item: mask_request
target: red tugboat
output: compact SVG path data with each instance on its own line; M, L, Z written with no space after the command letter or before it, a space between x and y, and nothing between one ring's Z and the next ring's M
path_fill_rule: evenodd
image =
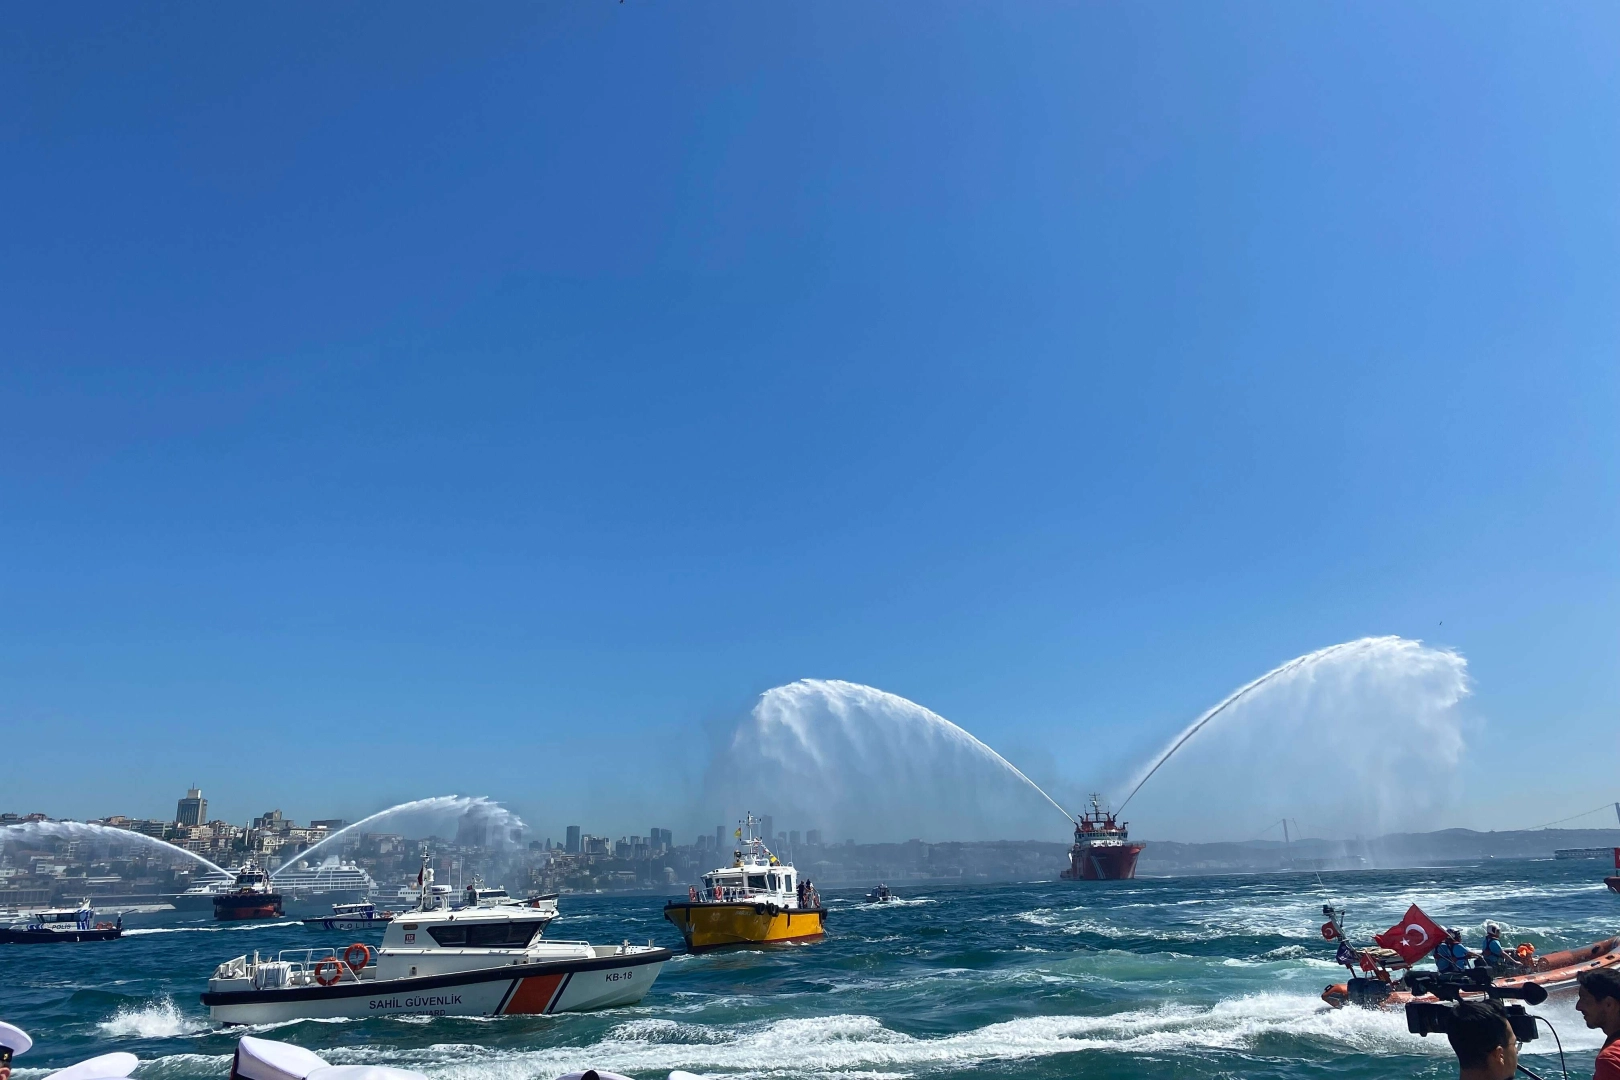
M267 875L250 861L241 867L230 890L216 894L213 899L216 921L238 921L251 919L280 917L283 913L281 895L273 890Z
M1062 880L1117 880L1134 878L1137 860L1144 847L1143 843L1129 843L1127 823L1116 821L1114 815L1101 807L1099 795L1090 795L1090 812L1084 814L1076 824L1073 845L1070 852L1070 867L1061 873Z

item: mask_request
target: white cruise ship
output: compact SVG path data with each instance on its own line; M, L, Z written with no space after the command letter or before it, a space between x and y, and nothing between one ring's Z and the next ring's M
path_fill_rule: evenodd
M342 862L335 855L312 869L296 862L272 873L273 884L288 902L315 901L324 907L338 903L364 903L372 900L376 884L367 871L355 864Z

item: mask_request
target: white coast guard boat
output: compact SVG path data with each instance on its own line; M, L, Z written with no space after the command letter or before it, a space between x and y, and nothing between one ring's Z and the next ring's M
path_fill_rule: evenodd
M655 946L594 946L582 941L539 941L547 914L517 904L451 910L449 887L432 885L432 871L427 871L418 909L400 914L389 923L379 949L356 943L339 955L332 949L283 949L273 961L257 954L235 958L217 967L201 999L214 1020L229 1024L267 1024L296 1019L405 1015L510 1015L592 1010L636 1003L645 995L672 953Z

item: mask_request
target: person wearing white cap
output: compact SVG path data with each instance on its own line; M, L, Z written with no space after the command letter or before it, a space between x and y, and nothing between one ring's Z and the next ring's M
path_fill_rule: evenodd
M34 1045L31 1037L20 1028L5 1022L0 1022L0 1080L10 1080L12 1058L27 1052Z
M312 1051L291 1044L244 1036L239 1040L230 1075L231 1080L427 1080L420 1073L369 1065L331 1065Z
M116 1052L95 1057L47 1075L43 1080L125 1080L139 1063L139 1059L133 1054L125 1052Z
M328 1066L328 1062L313 1052L292 1044L244 1036L239 1042L231 1067L230 1080L303 1080L314 1071Z

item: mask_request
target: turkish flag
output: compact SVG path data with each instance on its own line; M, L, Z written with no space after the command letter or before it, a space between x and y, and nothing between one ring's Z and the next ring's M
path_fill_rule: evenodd
M1412 905L1401 921L1384 933L1375 936L1374 940L1381 947L1393 950L1409 963L1416 961L1437 947L1445 938L1445 931L1425 915L1416 905Z

